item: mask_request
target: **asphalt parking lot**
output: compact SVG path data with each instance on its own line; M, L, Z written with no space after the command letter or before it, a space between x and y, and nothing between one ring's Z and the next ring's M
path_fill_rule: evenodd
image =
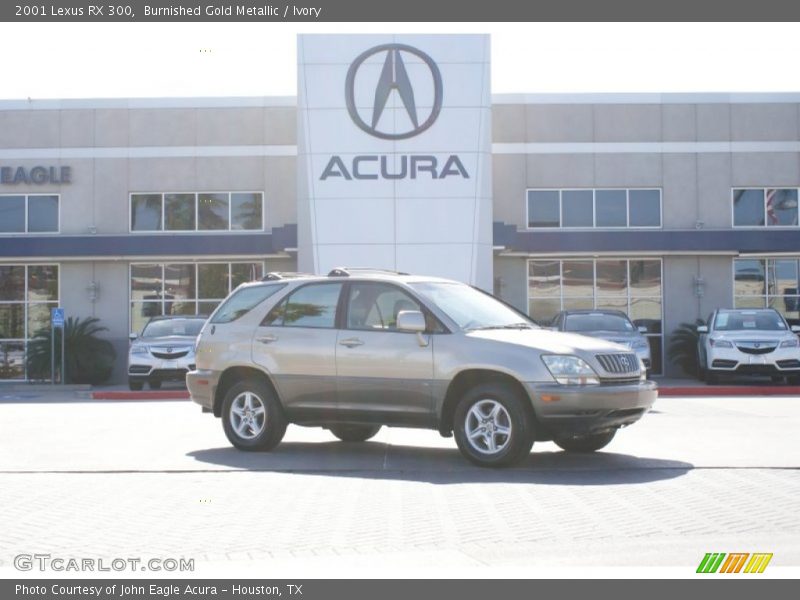
M443 439L435 432L384 428L373 442L345 445L323 430L291 427L279 449L267 454L240 453L229 446L218 421L188 401L103 402L76 398L71 393L0 393L0 575L14 576L13 557L22 552L84 557L194 557L198 577L262 568L286 576L405 576L537 574L560 568L667 567L690 575L706 552L774 552L770 569L800 566L800 482L797 433L800 428L800 397L663 398L641 422L621 432L606 450L589 456L568 455L550 443L538 443L522 466L500 471L475 468L461 458L452 439Z

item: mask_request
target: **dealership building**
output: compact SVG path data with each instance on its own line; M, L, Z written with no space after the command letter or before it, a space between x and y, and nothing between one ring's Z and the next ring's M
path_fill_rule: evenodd
M481 35L310 35L298 37L298 96L288 97L0 101L0 380L25 380L24 350L38 329L49 326L50 308L61 306L68 317L98 317L119 354L114 381L124 381L128 336L156 314L208 314L235 286L273 271L326 272L335 266L365 266L455 278L488 289L545 325L560 309L619 308L648 330L656 374L679 374L664 356L671 332L682 323L706 317L715 307L774 307L791 320L800 318L798 191L800 187L800 94L492 94L490 87L490 39Z

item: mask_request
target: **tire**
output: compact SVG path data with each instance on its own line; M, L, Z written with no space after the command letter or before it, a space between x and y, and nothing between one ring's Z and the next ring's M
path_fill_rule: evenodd
M591 453L601 449L608 445L612 440L616 433L616 429L610 431L579 436L561 437L554 438L554 442L565 451L576 453Z
M454 433L459 450L465 458L474 464L483 467L507 467L519 461L529 454L534 440L533 421L520 395L513 387L503 383L488 383L479 385L467 391L456 406L454 417ZM506 429L507 433L498 430L498 428ZM486 426L492 427L487 434Z
M248 379L235 384L227 391L224 399L221 417L224 431L228 439L236 449L247 451L269 451L278 445L284 436L287 426L287 421L280 403L269 386L260 380Z
M340 440L346 442L364 442L375 436L381 430L381 425L366 425L340 424L338 425L331 425L329 428L332 434Z
M162 382L157 380L150 380L149 383L149 387L154 390L157 390L161 388Z
M142 390L144 386L144 382L140 381L137 381L129 380L129 389L132 391L140 391Z

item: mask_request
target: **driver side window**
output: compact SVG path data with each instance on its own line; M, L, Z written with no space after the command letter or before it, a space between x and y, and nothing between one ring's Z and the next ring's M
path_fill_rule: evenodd
M421 311L422 307L416 300L402 290L394 286L380 283L365 282L351 284L347 310L347 329L390 331L396 330L398 312L406 310Z

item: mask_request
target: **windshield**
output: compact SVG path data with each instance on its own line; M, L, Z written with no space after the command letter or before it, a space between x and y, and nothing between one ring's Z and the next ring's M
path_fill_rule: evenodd
M532 328L536 327L530 319L490 295L464 284L439 282L411 283L412 288L436 305L461 328L467 330L505 328Z
M766 310L759 311L718 312L715 321L714 329L718 331L738 331L755 330L782 331L787 329L786 324L777 312Z
M205 322L205 318L177 318L175 319L162 319L151 321L144 329L142 333L142 337L151 338L174 336L197 336Z
M620 315L597 313L588 313L584 314L572 314L566 316L564 330L571 332L584 332L597 331L622 332L631 332L635 331L634 327L626 316Z

